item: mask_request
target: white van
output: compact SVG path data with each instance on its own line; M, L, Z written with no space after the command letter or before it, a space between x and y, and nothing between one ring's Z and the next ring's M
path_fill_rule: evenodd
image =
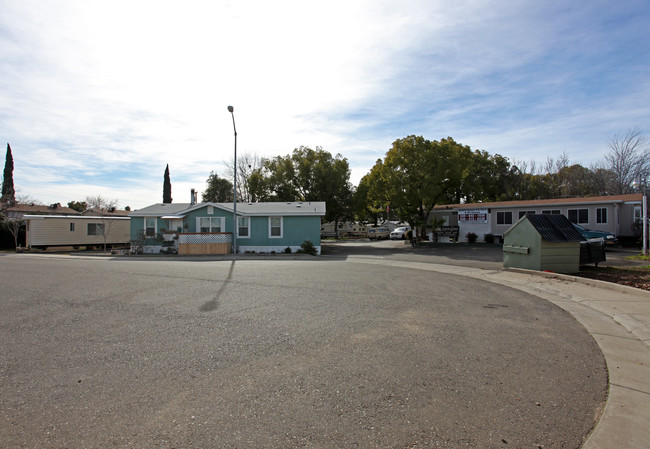
M382 239L388 239L390 235L390 231L388 227L377 227L373 228L368 228L367 231L368 237L370 240L377 239L377 240Z

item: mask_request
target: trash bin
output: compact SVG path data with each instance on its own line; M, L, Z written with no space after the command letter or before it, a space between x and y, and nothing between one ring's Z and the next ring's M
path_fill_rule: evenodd
M580 243L580 266L594 263L597 268L600 261L601 262L606 261L605 248L605 240L602 238L595 238Z

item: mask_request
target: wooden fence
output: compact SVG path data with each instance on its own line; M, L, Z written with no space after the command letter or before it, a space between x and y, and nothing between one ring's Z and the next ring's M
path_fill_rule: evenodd
M178 255L219 255L230 254L232 251L232 233L178 233Z

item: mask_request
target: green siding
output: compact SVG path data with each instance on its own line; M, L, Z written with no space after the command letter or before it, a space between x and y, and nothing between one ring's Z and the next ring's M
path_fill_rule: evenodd
M144 230L144 217L131 217L130 224L130 240L136 240L138 236L138 232Z
M130 240L137 240L139 232L144 232L145 217L131 217L130 224ZM156 220L156 233L160 234L162 228L168 229L169 224L168 220L164 220L158 217ZM152 245L161 243L156 238L150 237L145 240L145 245Z
M551 271L563 273L571 273L579 271L580 242L543 242L542 247L542 252L540 260L541 269Z
M282 216L282 238L269 238L269 216L250 216L249 237L241 237L237 239L237 246L264 247L297 247L305 241L309 240L316 246L321 246L320 234L321 216ZM197 227L197 218L204 217L222 217L224 225L223 232L233 232L233 213L213 206L212 214L208 214L208 204L187 214L183 220L183 232L193 233L201 231ZM144 231L144 217L131 217L131 227L130 234L132 241L137 238L138 231ZM157 233L162 228L169 229L170 221L157 218Z
M187 226L184 232L194 233L196 232L200 232L196 225L197 218L204 217L210 217L214 218L221 217L225 218L225 232L232 232L233 226L233 213L213 206L213 214L208 214L208 206L207 206L195 210L187 214L184 219L184 227Z
M541 236L527 220L520 220L518 223L507 231L504 236L504 244L529 248L528 254L523 254L504 252L503 257L504 267L514 267L533 270L541 270L539 251L541 243Z
M274 238L269 237L269 216L260 216L258 217L250 217L251 221L251 233L249 238L238 238L237 241L239 246L279 246L283 247L292 246L298 246L306 240L311 240L316 246L320 246L320 217L316 216L286 216L282 217L282 237Z
M527 219L523 218L504 234L504 245L509 245L529 248L528 254L520 254L504 251L503 255L504 267L512 267L542 271L551 271L561 273L571 273L579 271L580 242L550 242L543 240L541 236Z

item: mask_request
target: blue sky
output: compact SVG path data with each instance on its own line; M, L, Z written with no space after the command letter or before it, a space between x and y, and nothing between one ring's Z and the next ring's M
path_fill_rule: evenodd
M66 202L98 194L134 209L162 201L163 170L169 163L174 202L188 202L190 187L203 192L210 171L224 174L224 163L233 158L233 129L227 106L234 105L238 136L238 152L270 157L290 154L296 146L320 146L349 160L354 185L390 147L393 140L414 134L433 140L449 136L463 144L517 161L536 161L539 165L566 152L571 162L588 166L602 160L608 149L608 139L633 127L650 134L650 4L645 0L591 1L463 0L344 1L264 0L190 1L0 0L0 136L11 145L15 164L14 179L18 193L43 203Z

